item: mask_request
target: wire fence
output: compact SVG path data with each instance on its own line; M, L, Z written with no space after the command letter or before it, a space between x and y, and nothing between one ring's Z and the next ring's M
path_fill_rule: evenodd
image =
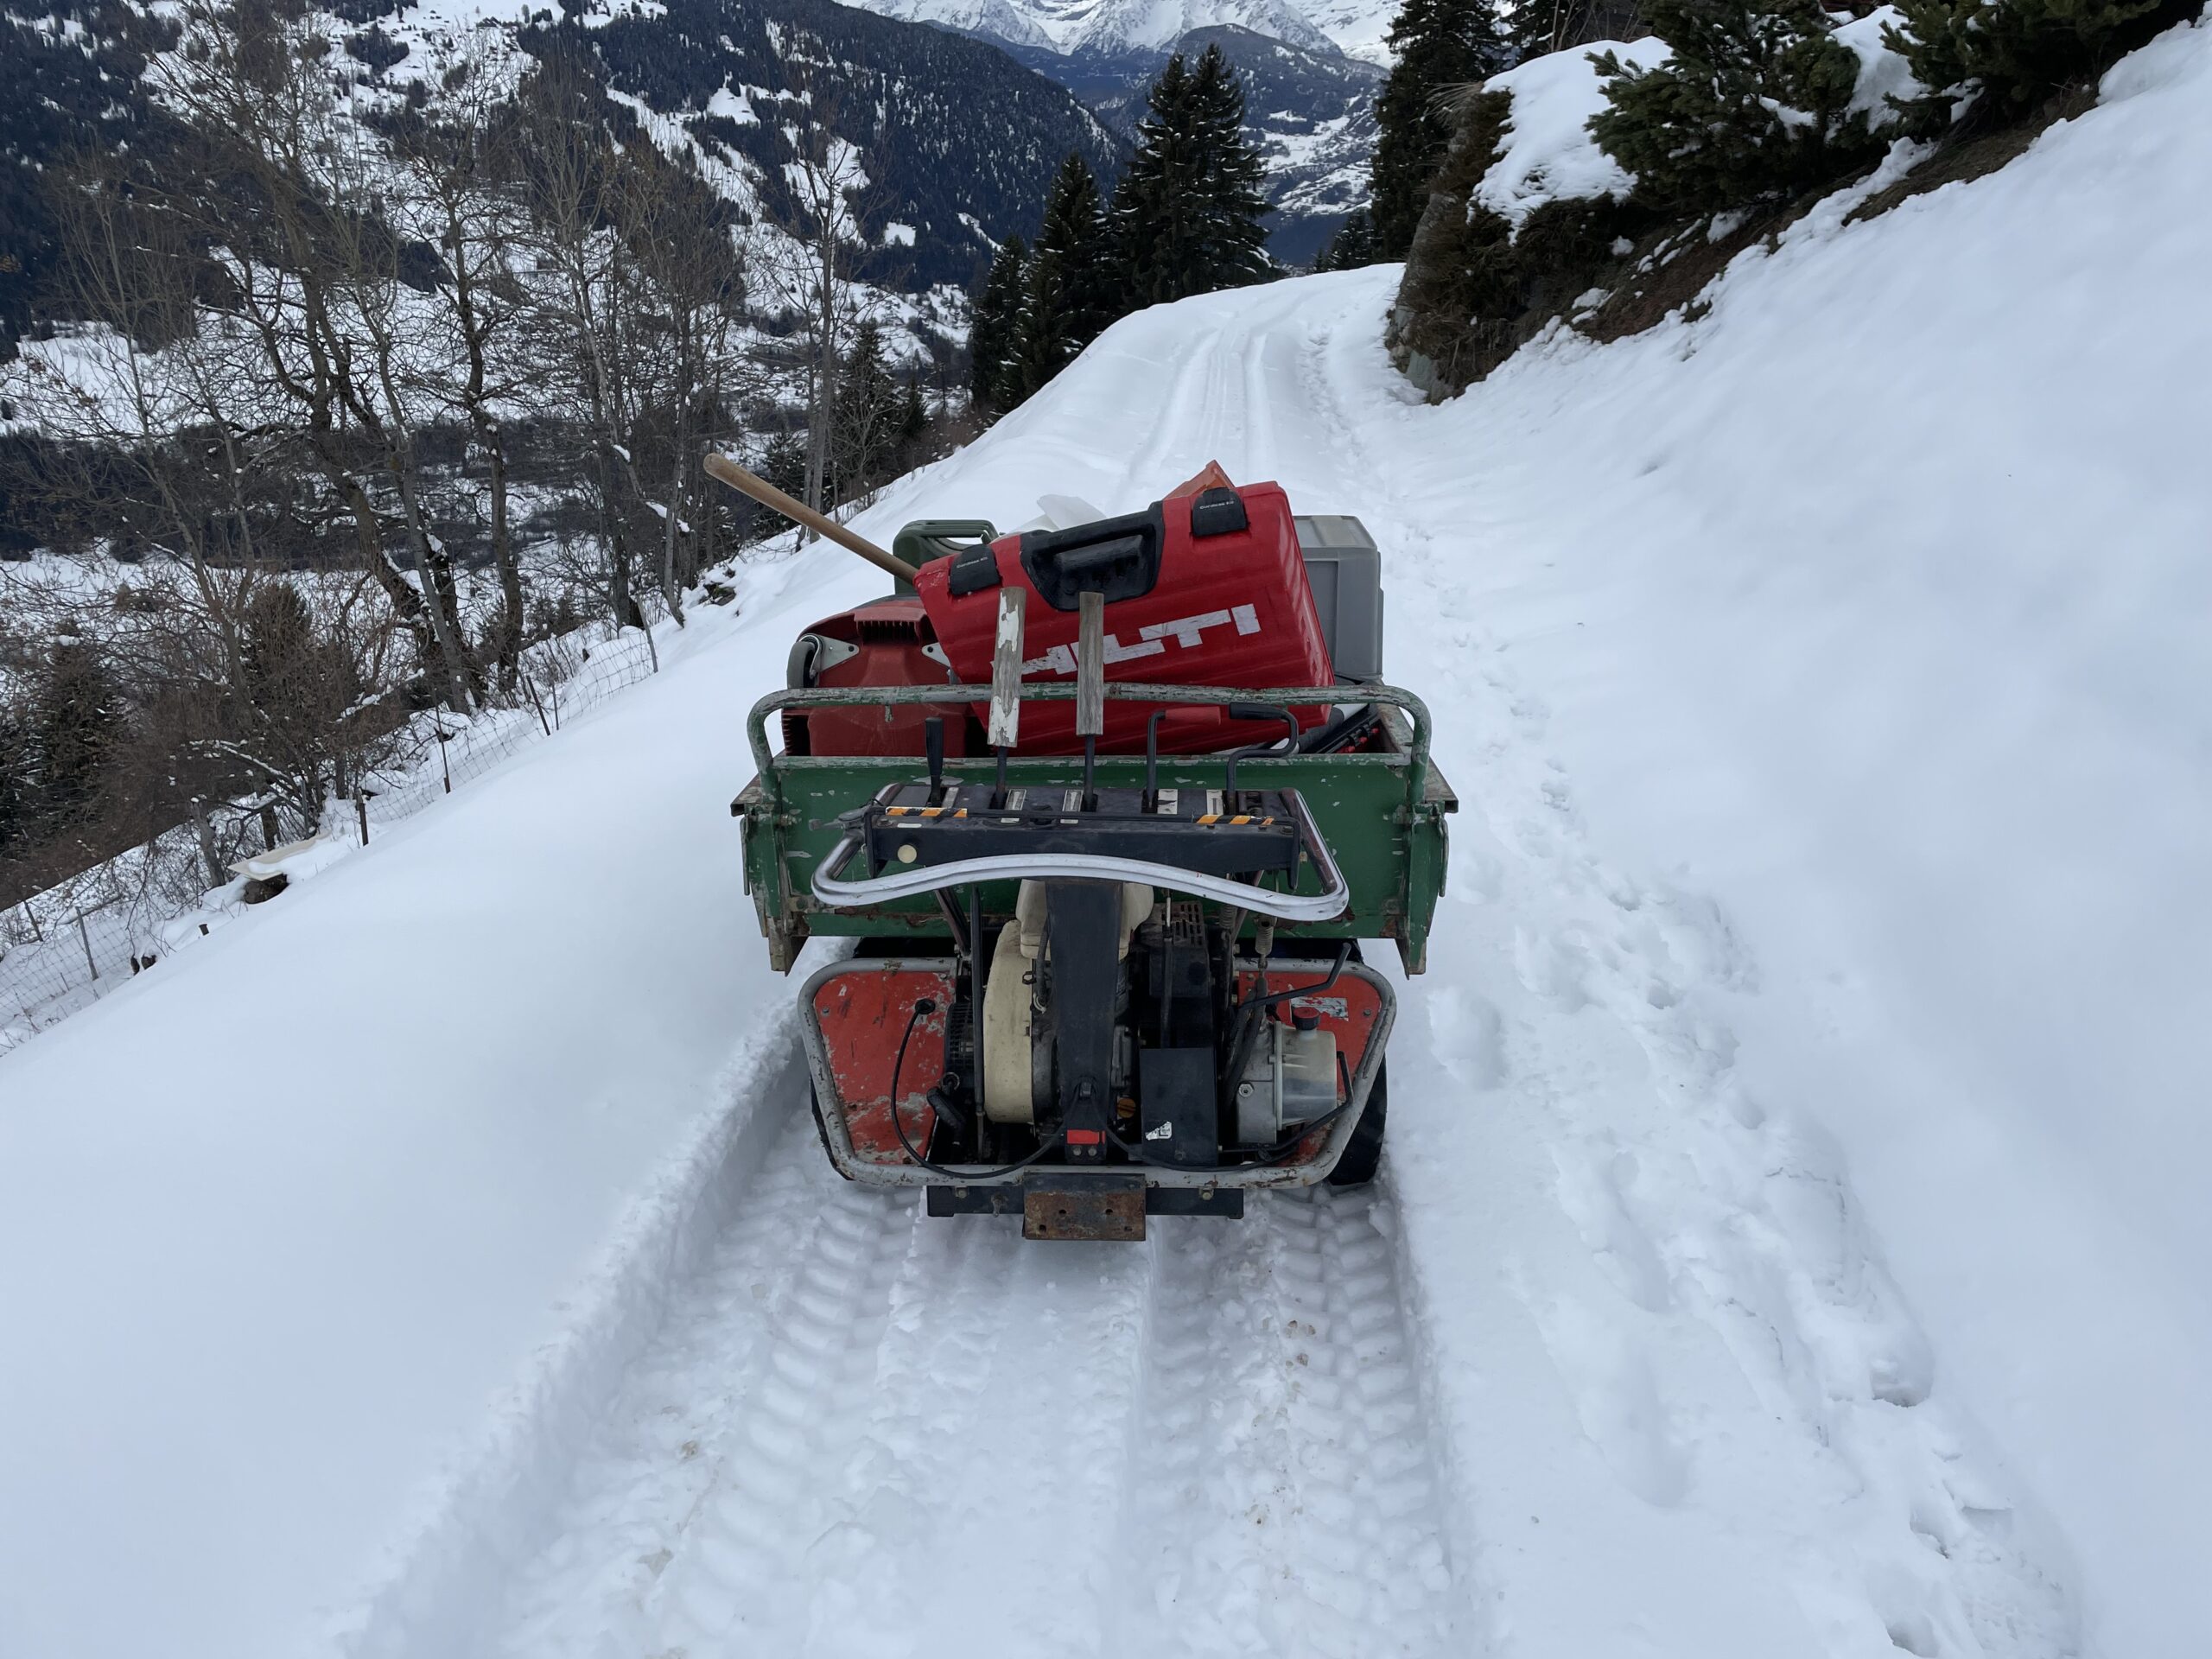
M225 877L234 866L271 849L275 818L257 798L209 806L205 845L197 823L181 823L0 913L0 1053L10 1050L243 913L246 883ZM373 839L377 830L419 812L520 750L559 731L563 723L658 671L658 647L652 632L596 622L537 643L524 652L517 686L467 718L440 709L416 715L404 732L400 756L366 778L355 798L327 803L314 850L319 863Z

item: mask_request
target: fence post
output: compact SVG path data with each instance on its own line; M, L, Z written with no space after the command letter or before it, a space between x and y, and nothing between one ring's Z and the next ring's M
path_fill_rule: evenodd
M278 833L276 812L273 802L264 802L259 809L260 822L264 841L264 851L272 851L276 848Z
M434 724L440 749L444 786L444 792L450 794L452 787L447 752L447 735L443 730L442 719Z
M531 677L525 672L521 675L523 683L539 717L543 734L550 737L552 728L548 721L543 706L538 697Z
M562 723L558 694L558 679L549 682L549 692L551 698L554 729L559 730Z
M369 829L365 794L357 791L354 798L354 803L356 806L360 844L365 846L369 840Z
M211 823L207 816L204 800L198 797L193 797L190 803L193 819L209 887L217 887L224 885L224 878Z
M657 648L653 637L653 630L648 620L643 628L648 647L652 672L656 674L659 671Z
M43 944L43 935L35 912L29 905L27 899L21 903L20 907L30 925L35 938L40 943Z
M80 933L80 940L92 979L95 981L99 977L89 940L89 936L82 908L77 911L76 918Z

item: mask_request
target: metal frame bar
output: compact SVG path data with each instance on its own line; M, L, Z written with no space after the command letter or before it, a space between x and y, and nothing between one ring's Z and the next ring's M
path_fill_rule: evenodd
M843 880L836 874L861 849L863 830L852 827L817 868L809 884L814 899L830 908L853 907L905 899L971 883L1014 880L1082 880L1143 884L1198 896L1281 921L1320 922L1336 919L1350 902L1350 887L1298 792L1285 791L1303 845L1313 858L1324 887L1318 895L1287 893L1166 864L1101 855L1053 853L1001 855L895 870L868 880Z
M956 957L918 957L868 959L863 964L850 957L830 963L810 976L801 990L802 1033L813 1086L823 1105L822 1120L832 1163L842 1175L860 1185L889 1188L1020 1185L1027 1176L1060 1174L1066 1166L1038 1164L1011 1173L991 1173L991 1166L949 1165L954 1175L945 1176L910 1163L878 1163L855 1158L819 1023L813 1014L817 989L837 975L865 969L957 972ZM1349 1077L1351 1108L1335 1122L1318 1154L1304 1161L1209 1170L1180 1169L1139 1164L1113 1166L1115 1174L1141 1174L1147 1185L1189 1188L1257 1188L1315 1185L1332 1172L1357 1129L1383 1058L1397 1009L1395 994L1386 978L1363 963L1351 963L1341 972L1367 982L1377 992L1380 1013L1357 1071ZM1334 964L1334 958L1277 959L1267 963L1269 974L1324 973ZM1256 958L1237 958L1233 969L1257 966Z
M1408 690L1376 683L1314 687L1252 689L1108 681L1103 689L1108 702L1224 705L1236 702L1263 702L1294 707L1370 702L1402 709L1410 719L1413 737L1403 758L1408 774L1407 808L1416 810L1425 798L1429 771L1431 717L1424 701ZM990 685L944 685L785 689L762 696L747 715L747 734L757 770L776 812L785 809L774 753L766 729L768 717L786 709L960 702L988 706L993 692ZM1019 688L1021 700L1072 700L1077 689L1072 683L1024 683ZM1015 760L1014 766L1068 763L1077 756L1032 756ZM1221 758L1201 753L1175 755L1178 762ZM849 757L823 757L826 764ZM1395 763L1395 755L1372 758ZM802 763L811 757L784 757Z

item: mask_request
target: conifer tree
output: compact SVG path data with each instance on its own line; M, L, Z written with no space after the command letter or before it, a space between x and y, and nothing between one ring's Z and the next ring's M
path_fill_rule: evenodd
M1903 25L1885 23L1884 43L1904 56L1923 92L1913 99L1891 99L1913 137L1942 137L1969 106L1979 126L2017 120L2069 85L2088 84L2122 54L2202 9L2199 0L1902 0Z
M807 443L798 433L787 432L767 441L756 469L757 475L786 493L798 497L803 496L807 469ZM754 540L776 534L787 526L787 522L766 509L749 510L748 532Z
M1007 373L1014 401L1024 400L1052 378L1094 338L1109 319L1111 272L1106 256L1103 215L1095 180L1081 156L1071 152L1056 176L1028 268L1025 297L1008 358Z
M1404 258L1427 204L1430 183L1451 138L1452 116L1440 101L1452 88L1485 80L1508 66L1513 55L1489 0L1405 0L1387 38L1398 60L1376 99L1377 140L1371 165L1370 210L1378 259Z
M1129 309L1268 278L1275 270L1265 251L1263 162L1244 130L1243 89L1218 48L1210 44L1193 71L1180 54L1174 54L1148 93L1147 115L1139 124L1136 152L1116 190L1110 220L1123 282L1123 307Z
M1887 142L1853 105L1859 69L1858 55L1833 38L1834 23L1818 0L1650 0L1652 29L1673 49L1669 60L1646 71L1623 63L1611 52L1595 57L1608 104L1588 124L1600 148L1637 177L1636 196L1651 207L1677 213L1720 211L1818 188L1878 158Z
M1506 38L1515 63L1600 41L1632 41L1649 32L1643 22L1641 0L1508 0L1501 6Z
M871 320L859 323L840 366L836 400L838 429L831 449L836 485L831 499L843 500L861 494L880 482L897 441L901 404L900 390L885 360L880 325Z
M908 375L898 423L900 442L910 445L920 439L927 430L930 416L919 372L916 371Z
M1002 408L1001 398L1022 308L1027 278L1027 249L1021 237L1011 236L997 252L973 308L970 329L971 395L979 409Z
M1370 211L1362 207L1351 213L1318 252L1313 268L1317 271L1357 270L1378 262L1380 258Z
M13 844L27 834L27 790L29 769L29 747L22 720L12 708L0 703L0 858L6 858Z
M118 690L95 646L83 639L65 637L54 646L34 689L25 745L31 783L31 816L47 835L57 832L87 817L110 772L110 760L124 735L124 715Z

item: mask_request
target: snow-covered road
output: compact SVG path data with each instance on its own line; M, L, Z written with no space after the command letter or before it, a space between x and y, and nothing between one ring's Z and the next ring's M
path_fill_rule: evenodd
M522 1576L505 1650L516 1656L748 1653L1437 1653L1468 1651L1471 1620L1440 1508L1440 1448L1419 1395L1387 1198L1325 1192L1262 1205L1249 1228L1165 1222L1141 1250L1026 1246L1007 1225L945 1226L834 1178L803 1115L792 1116L735 1224L626 1385L547 1550Z
M2212 312L2190 304L2212 253L2212 31L2179 30L2113 72L2104 103L1997 175L1846 229L1840 201L1733 266L1706 314L1606 347L1541 341L1452 405L1421 408L1380 352L1393 270L1318 276L1141 313L963 454L895 486L860 524L880 539L913 516L1028 519L1047 491L1126 510L1210 460L1367 523L1385 550L1389 673L1427 698L1461 810L1427 975L1402 986L1384 1178L1370 1194L1271 1195L1243 1225L1161 1224L1142 1247L1020 1246L1009 1218L938 1222L834 1180L810 1140L785 982L762 965L722 805L745 779L740 712L774 683L794 631L874 591L873 575L828 549L741 571L739 616L702 606L654 679L0 1063L0 1651L105 1659L443 1656L1414 1655L2196 1659L2212 1621L2212 1453L2203 1011L2211 979L2211 547Z
M928 480L915 509L1020 517L1044 481L1116 511L1217 457L1238 478L1286 478L1306 507L1360 513L1387 550L1392 671L1440 710L1439 758L1466 798L1432 959L1395 1039L1392 1164L1374 1197L1270 1196L1243 1230L1167 1224L1140 1250L1020 1246L1012 1221L929 1223L907 1202L840 1187L791 1099L763 1103L787 1124L724 1237L594 1436L547 1546L512 1586L508 1652L644 1653L1672 1654L2065 1654L2075 1638L2053 1553L1936 1399L1930 1350L1877 1261L1835 1150L1812 1124L1746 1094L1714 1004L1751 967L1709 904L1609 868L1589 848L1541 711L1488 642L1465 568L1480 545L1463 524L1411 511L1371 400L1399 396L1373 364L1387 273L1199 301L1122 327L1046 397Z

